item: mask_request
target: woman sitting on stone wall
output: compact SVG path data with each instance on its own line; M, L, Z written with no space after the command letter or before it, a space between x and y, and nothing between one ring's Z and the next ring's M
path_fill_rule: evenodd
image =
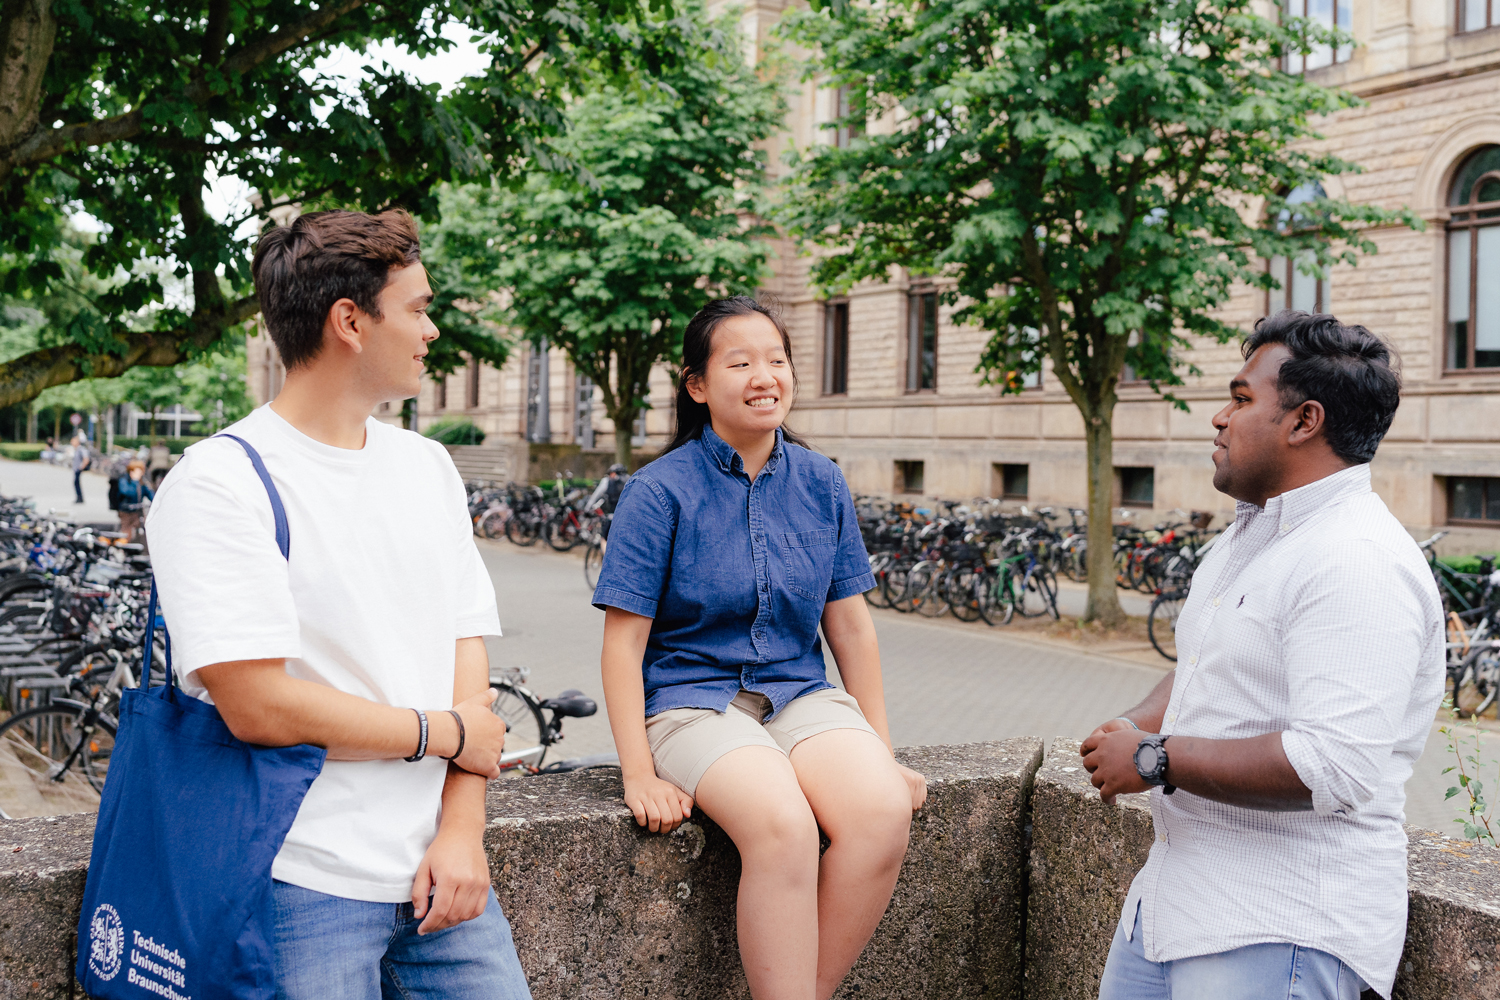
M689 816L694 802L734 840L744 865L738 895L738 938L750 992L756 1000L827 1000L850 970L886 910L907 846L911 815L926 799L925 779L894 761L887 728L877 639L862 593L874 586L849 490L838 467L782 428L796 391L789 339L778 319L751 298L737 297L712 301L691 320L685 332L674 438L662 455L631 478L620 499L593 603L606 611L602 664L604 692L623 772L625 801L640 824L665 834ZM828 684L818 633L820 622L846 691ZM820 827L831 843L820 860Z

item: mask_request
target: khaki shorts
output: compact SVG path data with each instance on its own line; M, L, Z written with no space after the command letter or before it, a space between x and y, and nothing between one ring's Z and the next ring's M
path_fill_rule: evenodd
M770 722L763 721L772 704L766 696L741 689L724 713L698 708L673 709L647 718L646 731L658 776L673 783L691 796L706 770L726 753L745 746L767 746L789 755L793 747L806 738L835 729L863 730L879 738L864 717L855 699L843 691L832 687L795 698Z

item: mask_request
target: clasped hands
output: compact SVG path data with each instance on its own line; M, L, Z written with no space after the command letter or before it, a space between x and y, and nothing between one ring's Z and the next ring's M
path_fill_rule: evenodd
M1142 739L1149 734L1138 730L1123 719L1113 719L1096 728L1081 745L1084 766L1090 774L1092 784L1100 791L1101 799L1107 804L1113 805L1117 795L1148 791L1152 786L1142 779L1136 767L1134 755Z

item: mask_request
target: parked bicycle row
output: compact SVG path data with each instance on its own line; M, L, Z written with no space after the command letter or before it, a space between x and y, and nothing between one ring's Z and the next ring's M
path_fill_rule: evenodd
M1447 535L1445 530L1419 544L1429 560L1443 602L1447 620L1447 666L1449 687L1454 708L1461 717L1476 716L1500 709L1496 699L1500 697L1500 573L1494 556L1477 557L1472 571L1464 571L1436 558L1434 550L1437 542Z
M108 770L118 724L119 692L136 684L143 651L151 579L150 562L144 548L120 533L79 525L37 511L30 500L0 497L0 819L96 810ZM492 709L507 721L510 733L500 767L515 774L570 770L610 763L604 757L549 762L548 757L561 738L564 718L591 716L598 710L594 700L573 689L552 698L540 698L527 687L529 669L516 667L492 670L491 683L501 692ZM163 683L167 649L165 631L153 631L153 683Z

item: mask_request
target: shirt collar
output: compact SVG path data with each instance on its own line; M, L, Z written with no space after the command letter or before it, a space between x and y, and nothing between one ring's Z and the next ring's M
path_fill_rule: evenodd
M1362 462L1339 471L1314 482L1269 499L1264 509L1243 501L1236 502L1237 519L1243 515L1247 521L1265 513L1283 534L1290 531L1324 508L1350 497L1370 492L1371 488L1370 465Z
M704 448L722 470L727 473L744 473L743 462L738 452L718 435L709 424L705 424L702 430L700 439ZM762 471L767 474L773 474L784 454L782 429L776 428L776 442L771 455Z

